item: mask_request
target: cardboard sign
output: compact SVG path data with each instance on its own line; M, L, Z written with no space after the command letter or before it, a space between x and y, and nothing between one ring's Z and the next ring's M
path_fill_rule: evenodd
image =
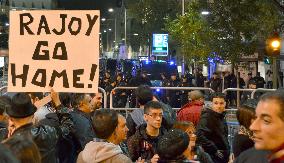
M32 11L10 11L9 56L9 64L8 87L8 92L48 92L50 87L59 92L79 92L84 93L97 92L98 88L99 68L99 30L100 18L99 11L84 10L80 11L40 10L34 10Z

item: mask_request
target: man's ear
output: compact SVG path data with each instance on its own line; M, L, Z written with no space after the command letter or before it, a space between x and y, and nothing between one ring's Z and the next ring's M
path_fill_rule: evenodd
M147 116L145 113L143 117L146 122L148 121Z

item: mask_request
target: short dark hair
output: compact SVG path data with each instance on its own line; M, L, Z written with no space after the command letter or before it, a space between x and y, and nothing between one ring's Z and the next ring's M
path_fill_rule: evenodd
M279 112L279 116L283 122L284 120L284 91L282 90L276 90L278 91L268 92L264 94L260 97L260 101L272 100L276 100L280 108Z
M7 108L11 107L11 97L4 95L5 96L0 96L0 115L4 115L3 114Z
M152 101L153 97L153 93L151 89L148 85L140 85L136 90L136 96L137 100L140 105L145 105L147 102Z
M71 93L59 93L59 96L61 104L65 107L69 107L71 105L71 101L72 95Z
M181 130L177 129L172 129L166 133L158 140L157 151L158 154L163 163L164 162L167 162L167 160L177 160L184 159L183 153L186 149L187 150L189 143L189 138L187 134Z
M3 163L20 163L15 157L12 152L11 150L10 150L2 144L0 142L0 156L1 160L0 162Z
M31 99L35 100L35 98L38 98L39 100L43 99L44 96L42 92L28 92L29 95L30 93Z
M118 124L118 114L116 111L109 109L99 109L94 112L92 124L93 124L94 131L96 136L101 139L106 139L110 137L116 128Z
M80 102L84 100L86 95L85 93L74 93L72 96L71 101L72 107L78 107L80 103Z
M223 98L225 101L225 94L218 92L214 92L211 96L210 100L213 101L214 98Z
M41 156L38 148L31 138L21 135L16 135L18 136L14 136L6 140L5 141L4 143L15 155L22 163L36 163L41 162Z
M239 124L243 126L247 129L249 129L250 125L251 125L251 121L255 118L255 111L257 103L258 102L254 99L247 99L249 100L245 101L243 105L239 107L236 113L237 121L238 119Z
M150 109L161 109L162 111L162 106L160 102L156 101L149 101L149 102L145 104L144 109L144 114L148 114L150 111Z

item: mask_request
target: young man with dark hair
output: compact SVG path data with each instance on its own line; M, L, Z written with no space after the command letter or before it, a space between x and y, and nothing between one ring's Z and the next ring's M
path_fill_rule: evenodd
M132 112L128 115L126 120L127 122L127 126L129 130L127 134L127 137L129 137L135 134L136 130L137 127L145 123L145 120L143 119L144 113L144 105L148 102L153 100L153 93L151 89L148 85L140 85L136 90L136 97L138 102L140 106L140 109L137 109Z
M256 110L256 119L251 123L250 129L253 133L253 139L255 143L254 145L255 149L253 148L248 150L244 152L238 157L236 161L241 163L246 162L261 162L280 163L284 162L284 90L277 90L279 91L265 93L260 99L257 105Z
M225 95L221 93L214 93L212 96L212 106L211 108L207 108L202 112L200 120L198 125L197 126L197 143L201 145L207 153L211 156L212 160L216 163L227 163L229 159L230 149L228 139L228 128L225 119L225 115L224 115L226 103L225 100Z
M130 163L132 162L128 157L124 155L119 145L122 141L126 139L126 134L128 130L126 126L126 122L125 118L117 113L116 111L108 109L101 109L94 112L93 121L93 125L95 133L98 139L96 139L88 143L83 151L78 155L77 163L103 162L126 163Z
M149 101L144 107L144 119L146 123L139 126L134 135L129 138L127 142L128 147L129 151L129 154L132 160L133 161L137 160L140 157L146 160L157 159L157 150L156 152L157 147L157 143L161 136L166 132L164 128L161 127L163 115L162 105L159 102L155 101Z
M187 160L185 156L184 157L184 152L189 149L188 148L189 142L189 138L187 134L181 130L177 129L172 129L160 138L159 142L158 140L157 152L160 158L159 161L160 163L177 162L182 162Z
M158 100L153 93L151 89L148 85L140 85L136 90L137 100L140 106L140 109L137 109L128 115L127 120L127 126L129 129L129 133L128 131L127 137L129 137L135 134L137 127L141 125L146 123L143 117L144 117L144 106L147 102L152 101L158 101ZM160 102L161 107L162 105L163 113L163 117L162 126L167 129L170 129L173 125L176 119L176 115L172 108L168 105L164 104L165 103Z

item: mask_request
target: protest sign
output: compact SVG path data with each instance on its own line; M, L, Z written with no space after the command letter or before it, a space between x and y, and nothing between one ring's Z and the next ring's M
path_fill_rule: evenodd
M100 18L99 11L84 10L80 11L40 10L34 10L30 11L10 11L10 18L9 53L9 64L8 87L9 92L47 92L51 86L58 92L79 92L84 93L93 92L97 92L98 88L99 68L99 23Z

